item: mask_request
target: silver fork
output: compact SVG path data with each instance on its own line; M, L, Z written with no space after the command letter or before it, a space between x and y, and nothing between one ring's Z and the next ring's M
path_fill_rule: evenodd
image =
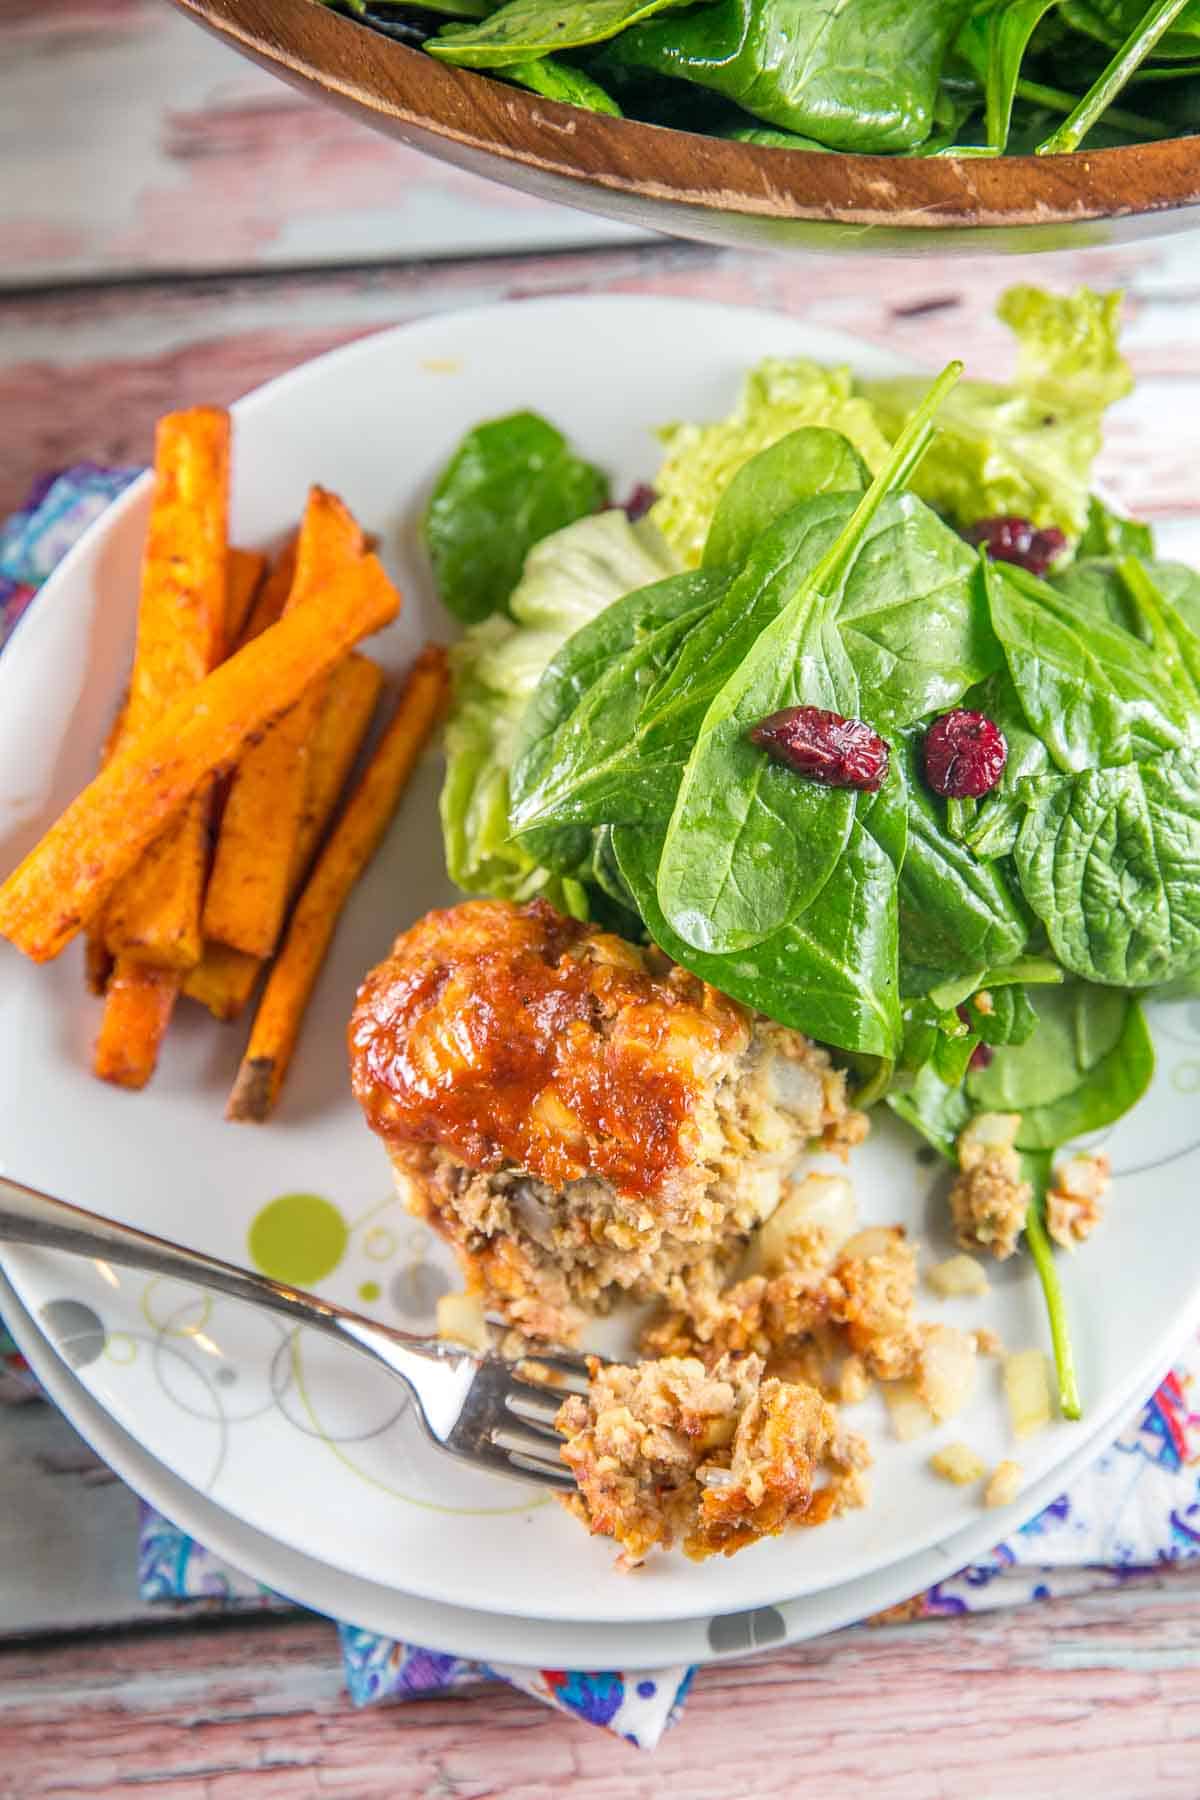
M0 1241L67 1251L155 1274L187 1280L284 1315L295 1324L311 1327L372 1358L405 1383L429 1437L437 1446L475 1467L570 1492L575 1481L557 1453L561 1440L552 1424L566 1392L586 1393L588 1374L583 1357L560 1350L534 1352L517 1364L449 1342L402 1332L310 1293L120 1223L0 1177Z

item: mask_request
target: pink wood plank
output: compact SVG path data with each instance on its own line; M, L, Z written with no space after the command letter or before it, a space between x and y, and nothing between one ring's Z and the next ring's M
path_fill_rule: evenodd
M629 240L639 234L484 183L397 145L328 107L301 98L159 0L47 0L40 5L0 0L0 285L136 270L193 269L355 261Z
M372 329L455 306L559 292L634 292L683 295L770 306L892 346L933 367L964 351L975 373L1000 375L1010 364L1007 335L992 317L996 295L1020 273L1009 259L992 259L967 271L942 263L844 259L815 266L777 259L751 258L664 243L609 251L382 269L367 274L273 275L246 280L0 297L0 511L15 505L34 471L82 456L140 460L147 455L153 418L170 407L205 400L222 403L314 354ZM1140 378L1137 395L1111 423L1101 472L1127 506L1155 517L1200 515L1195 469L1200 465L1200 340L1192 328L1199 289L1173 288L1169 305L1154 298L1159 252L1141 249L1103 255L1039 258L1035 277L1051 286L1131 284L1129 347ZM754 358L754 330L747 324L747 362ZM1172 432L1165 441L1160 421L1169 414Z
M851 1632L756 1663L702 1672L684 1718L652 1758L506 1690L354 1713L341 1693L334 1630L318 1621L192 1629L0 1653L0 1794L7 1800L133 1800L313 1800L339 1794L358 1800L563 1800L645 1800L667 1794L689 1800L791 1800L802 1792L827 1800L907 1800L968 1795L974 1800L1069 1800L1088 1793L1114 1800L1195 1800L1200 1762L1200 1576L1172 1576L1156 1591L1133 1589L1001 1615Z

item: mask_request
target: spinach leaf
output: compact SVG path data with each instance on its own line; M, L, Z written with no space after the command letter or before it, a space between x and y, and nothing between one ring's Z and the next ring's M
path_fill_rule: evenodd
M931 133L944 55L967 10L968 0L840 0L833 6L798 6L794 0L716 0L715 4L629 31L610 52L627 67L689 81L725 95L757 118L835 149L869 152L915 150Z
M1024 1041L997 1048L989 1067L968 1073L966 1095L979 1110L1020 1113L1017 1145L1024 1150L1052 1150L1123 1116L1145 1092L1154 1071L1153 1047L1140 1005L1130 995L1073 982L1060 988L1040 989L1032 1002L1037 1027Z
M821 153L831 153L828 146L795 133L772 127L744 125L720 131L717 135L730 140L770 147Z
M944 1012L957 1007L979 991L997 989L1010 985L1051 985L1060 983L1064 979L1062 969L1049 958L1031 954L1021 956L1001 966L977 969L965 976L948 980L929 989L927 1000Z
M1023 63L1034 31L1058 0L994 0L990 6L974 11L964 26L956 46L984 83L986 100L986 135L988 148L997 154L1004 150L1008 142L1013 106Z
M748 723L784 706L803 702L867 717L885 733L957 701L999 658L988 620L978 560L927 508L907 494L887 498L867 530L839 591L822 604L811 598L760 627L761 605L734 612L746 592L741 580L696 634L648 700L641 726L647 746L685 729L691 758L675 809L681 836L673 853L669 837L664 860L680 855L703 880L717 875L736 830L746 832L746 857L761 855L764 841L773 845L755 871L769 920L796 904L800 869L817 892L819 846L836 855L848 810L844 791L819 789L765 758L744 739ZM686 899L689 883L659 894L675 928L684 936L675 904L689 906L707 919L710 900ZM734 671L722 687L719 679L730 664Z
M688 637L679 654L647 696L639 722L639 745L631 748L631 755L674 759L680 776L708 709L727 679L735 673L762 630L776 618L805 576L834 545L853 510L854 500L843 495L819 495L800 503L764 532L724 597ZM679 784L677 779L671 793L672 805Z
M991 625L982 560L923 503L907 492L887 499L865 534L842 586L836 621L859 681L864 713L885 735L958 703L966 690L1003 665L1001 651Z
M915 1129L944 1157L953 1164L956 1159L956 1140L970 1120L972 1109L960 1085L944 1082L931 1063L925 1063L910 1084L892 1087L886 1098L888 1106Z
M1105 69L1088 90L1065 122L1036 148L1039 155L1058 155L1074 151L1114 102L1142 63L1150 57L1160 40L1168 34L1173 23L1193 4L1193 0L1154 0L1132 21L1129 33Z
M1076 547L1076 559L1113 557L1130 553L1148 558L1154 555L1153 531L1151 525L1114 514L1096 495L1089 496L1086 528Z
M639 671L637 726L624 742L614 733L605 732L603 751L573 733L569 753L554 754L554 788L539 788L535 817L543 821L586 814L593 823L605 822L603 791L620 796L620 819L670 818L682 772L709 703L765 625L775 617L799 579L797 572L814 566L837 537L854 505L852 498L821 495L799 505L764 533L741 572L704 570L705 591L715 596L712 606L692 619L674 659L661 652L662 675L646 689L649 665ZM545 730L560 730L605 661L637 650L622 634L640 605L631 599L629 617L617 611L604 629L614 635L592 661L586 639L547 680L549 686L566 682L572 690L553 702L547 695ZM532 770L526 772L519 824L522 829L535 818ZM572 663L580 650L589 664L577 677Z
M725 993L787 1025L844 1051L892 1059L898 1054L902 1035L896 976L897 940L896 873L903 856L904 812L897 785L890 781L854 818L845 854L819 896L802 914L749 950L723 956L699 952L673 932L658 902L656 880L662 832L651 826L616 826L612 835L616 856L651 938L673 959Z
M681 779L658 870L658 900L673 930L695 949L721 953L749 948L797 915L821 892L846 847L854 817L856 793L805 780L758 749L747 736L753 723L782 708L802 702L852 718L860 714L858 682L830 616L831 603L808 581L793 601L768 625L708 709Z
M492 8L491 0L413 0L413 4L419 11L459 18L483 18ZM392 10L387 0L376 0L376 5L371 5L369 0L336 0L339 6L344 5L346 10L355 16L364 17L371 13L388 12ZM401 14L409 9L398 0L394 0L395 10ZM372 18L372 23L379 24L378 18ZM332 0L323 0L327 4L332 4Z
M613 98L589 74L555 57L545 56L504 65L496 71L504 80L517 84L551 100L577 105L591 111L619 118L623 116L621 109Z
M983 1013L976 1007L971 1008L973 1027L983 1042L991 1047L1023 1044L1032 1036L1037 1024L1037 1014L1024 986L1013 984L990 990L991 1010Z
M764 531L800 501L817 493L861 493L869 486L870 474L860 455L842 434L826 427L808 426L795 430L752 457L735 474L718 503L704 547L703 566L743 567Z
M1195 709L1200 702L1200 635L1172 608L1145 565L1129 554L1118 562L1117 573L1130 598L1144 637L1186 708Z
M1008 757L1000 784L978 802L946 802L947 833L966 845L980 858L993 859L1011 854L1025 812L1020 796L1022 779L1047 772L1050 766L1048 752L1040 737L1033 731L1023 711L1007 667L987 679L963 698L963 706L982 712L1000 727L1008 746Z
M427 45L429 51L443 60L463 67L500 69L569 48L589 45L610 39L628 27L661 11L684 4L684 0L558 0L510 0L477 25L446 27L441 36Z
M1200 960L1200 750L1188 748L1142 762L1083 771L1075 776L1042 776L1022 784L1026 811L1014 854L1024 896L1043 924L1056 958L1068 969L1088 980L1120 987L1149 987L1178 978Z
M957 1087L961 1086L980 1041L978 1033L960 1023L956 1033L939 1030L936 1035L930 1060L939 1078L949 1086Z
M540 416L522 411L484 424L467 433L437 480L424 520L424 535L441 600L458 619L469 624L504 609L517 582L529 547L562 527L597 510L607 499L607 483L601 472L573 455L561 433Z
M902 990L908 995L922 994L941 983L1012 961L1024 950L1030 933L1019 898L1000 865L983 861L948 835L941 818L942 803L929 792L919 771L919 750L914 736L907 736L895 747L905 769L908 800L908 848L900 876L899 897Z
M510 825L523 844L533 845L538 831L549 825L625 823L668 814L678 779L678 761L647 758L629 763L628 751L637 734L638 718L646 691L689 634L728 590L731 577L727 571L688 571L623 596L575 634L552 656L524 713L516 740L511 786Z
M1022 710L1059 769L1070 772L1147 757L1181 746L1188 736L1187 716L1177 700L1165 692L1157 661L1149 649L1125 631L1092 618L1084 634L1071 607L1054 588L1012 565L992 564L989 580L991 615Z
M674 931L695 948L719 953L750 947L803 910L819 893L846 845L856 798L851 790L819 787L773 761L748 740L753 724L783 707L803 702L853 718L860 715L860 684L837 621L838 610L850 610L843 589L893 487L901 488L932 435L931 417L962 368L953 364L933 386L824 557L794 578L792 595L754 641L708 706L685 767L659 865L658 900ZM897 710L911 704L910 677L928 684L934 666L896 657L887 666L887 679L898 689ZM888 717L883 691L867 703Z

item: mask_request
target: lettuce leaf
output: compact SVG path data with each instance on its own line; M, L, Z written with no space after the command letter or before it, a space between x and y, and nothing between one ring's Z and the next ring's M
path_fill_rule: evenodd
M470 627L452 651L454 701L444 734L447 765L440 806L447 867L452 881L467 891L524 901L540 894L565 910L584 916L588 905L584 884L593 879L591 831L568 828L556 848L555 865L566 873L552 874L512 838L509 826L509 777L518 726L527 702L548 662L568 637L622 595L674 573L678 565L654 528L646 520L632 525L621 510L612 510L583 518L542 540L527 555L522 576L509 601L512 618L496 615Z
M962 526L999 513L1027 517L1040 527L1057 526L1073 541L1087 528L1091 468L1101 445L1101 421L1105 409L1129 391L1133 378L1117 347L1120 295L1081 290L1070 296L1051 295L1030 287L1016 287L1001 297L998 314L1016 335L1020 352L1013 386L963 381L940 410L936 440L912 481L913 490ZM922 377L862 382L860 392L874 407L881 426L892 437L900 431L928 385Z
M992 514L1018 513L1042 527L1056 525L1074 541L1087 527L1091 468L1101 444L1101 416L1131 385L1130 372L1117 347L1121 295L1081 291L1065 297L1022 285L1003 294L997 311L1018 339L1018 367L1012 385L963 381L940 408L937 438L909 485L918 496L964 527ZM673 425L662 433L667 455L655 483L659 498L650 517L686 565L697 566L714 510L735 474L754 456L800 426L822 425L842 433L874 474L929 385L923 376L856 382L846 369L768 358L748 377L734 411L721 422Z
M827 426L848 440L873 473L884 463L890 446L869 403L854 393L854 381L846 368L826 368L811 362L767 359L747 377L735 409L726 420L703 425L675 424L660 433L668 452L654 484L659 497L649 517L687 567L699 565L714 510L735 474L755 455L802 426Z

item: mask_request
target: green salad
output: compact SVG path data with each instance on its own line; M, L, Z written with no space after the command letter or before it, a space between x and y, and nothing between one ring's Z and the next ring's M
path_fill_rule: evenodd
M1116 340L1119 297L1012 289L1000 305L1020 347L1010 386L968 382L954 364L931 385L918 378L871 381L808 362L768 362L751 372L728 419L668 426L656 487L628 510L603 506L603 481L548 423L520 413L472 431L439 479L426 522L444 601L463 620L442 809L449 873L467 891L552 903L658 946L721 991L828 1046L852 1073L860 1105L883 1101L949 1159L974 1118L1019 1114L1015 1140L1033 1195L1024 1230L1049 1301L1064 1412L1080 1410L1043 1207L1053 1151L1121 1117L1147 1089L1154 1063L1140 997L1200 993L1200 574L1156 558L1149 528L1116 516L1089 489L1105 409L1131 386Z
M1200 0L840 0L835 7L812 0L463 0L325 0L400 42L420 46L445 63L498 76L553 100L725 138L788 148L899 155L1051 154L1149 141L1192 133L1200 116Z

